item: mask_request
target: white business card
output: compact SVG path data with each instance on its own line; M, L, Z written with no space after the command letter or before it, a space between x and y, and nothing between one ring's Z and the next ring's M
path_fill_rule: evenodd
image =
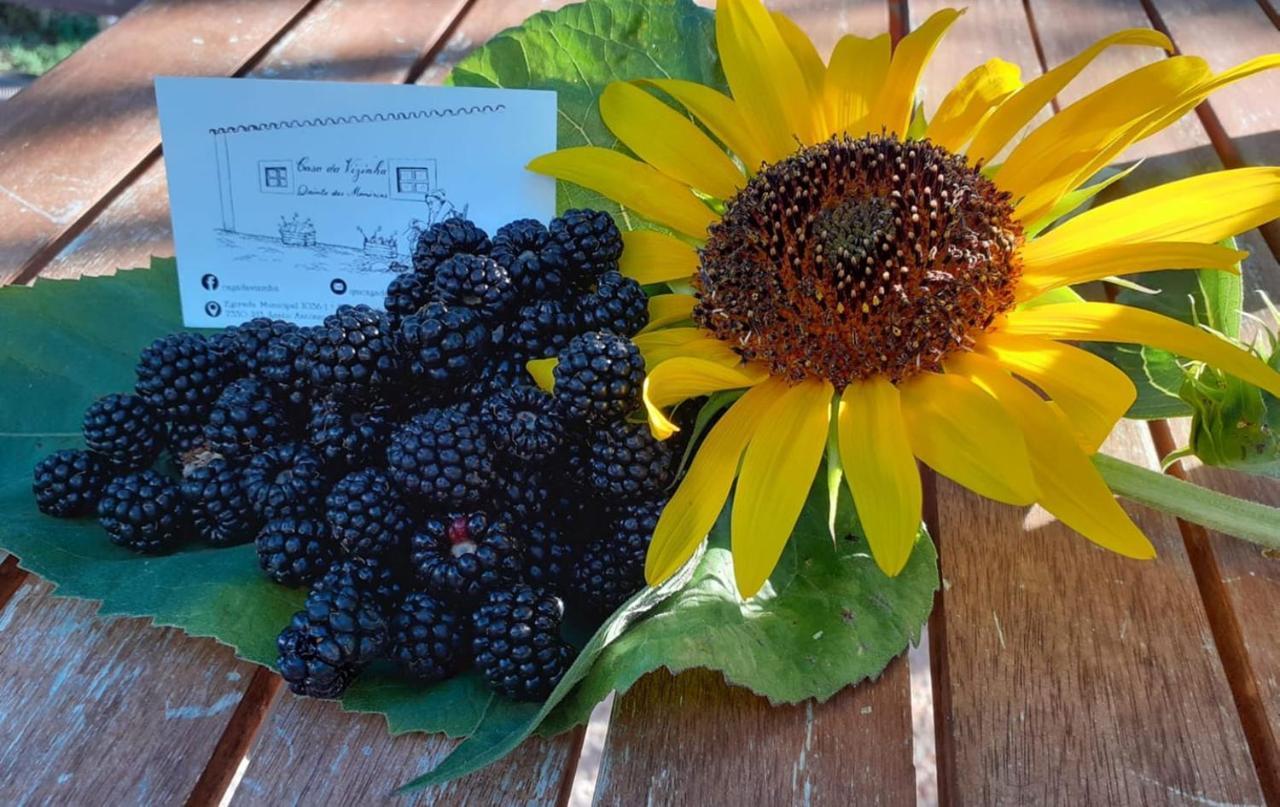
M556 100L554 92L242 79L158 78L156 84L184 322L193 327L226 327L263 315L313 325L342 304L380 305L392 274L407 270L420 232L450 215L464 215L489 232L522 216L547 221L555 212L555 181L524 170L529 160L556 147Z

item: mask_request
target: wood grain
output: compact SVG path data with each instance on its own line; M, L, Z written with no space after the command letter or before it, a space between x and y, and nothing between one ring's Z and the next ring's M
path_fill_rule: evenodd
M201 772L254 667L235 660L229 649L213 642L192 640L174 629L157 629L143 619L99 619L93 603L50 596L52 586L31 576L0 613L0 725L5 727L0 747L0 804L166 804L182 801Z
M828 805L866 804L911 805L916 802L906 658L899 658L875 681L844 690L827 702L775 707L747 690L726 687L719 673L697 669L674 677L664 671L649 674L615 704L596 790L595 805L737 805L742 803Z
M0 282L33 276L58 241L73 232L78 221L133 176L158 147L159 137L152 82L156 75L232 75L250 63L314 0L225 0L215 3L188 0L173 3L145 2L116 25L103 32L21 94L6 102L0 121L0 221L6 222L0 241Z

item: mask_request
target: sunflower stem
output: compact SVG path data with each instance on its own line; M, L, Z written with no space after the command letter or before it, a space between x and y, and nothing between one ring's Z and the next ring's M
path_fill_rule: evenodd
M1172 476L1099 453L1093 456L1094 464L1115 493L1130 500L1163 511L1183 520L1275 550L1280 548L1280 509L1231 496L1193 484Z

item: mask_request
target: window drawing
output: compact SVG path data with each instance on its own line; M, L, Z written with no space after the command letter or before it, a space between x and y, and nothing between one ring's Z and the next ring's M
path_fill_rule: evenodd
M397 194L427 194L430 190L430 173L428 167L418 166L401 166L396 169Z
M282 160L259 160L258 187L261 192L270 193L287 194L292 193L292 185L290 171L290 162Z

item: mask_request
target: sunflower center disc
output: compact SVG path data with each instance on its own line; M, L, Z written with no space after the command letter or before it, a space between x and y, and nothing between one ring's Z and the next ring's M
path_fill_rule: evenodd
M804 149L758 173L728 205L723 219L713 227L701 255L695 320L748 359L766 362L774 373L791 379L826 378L839 390L852 381L884 374L895 382L921 371L938 369L946 355L972 346L974 336L1013 305L1022 232L1008 196L959 157L926 141L903 142L880 135L860 139L838 138Z

